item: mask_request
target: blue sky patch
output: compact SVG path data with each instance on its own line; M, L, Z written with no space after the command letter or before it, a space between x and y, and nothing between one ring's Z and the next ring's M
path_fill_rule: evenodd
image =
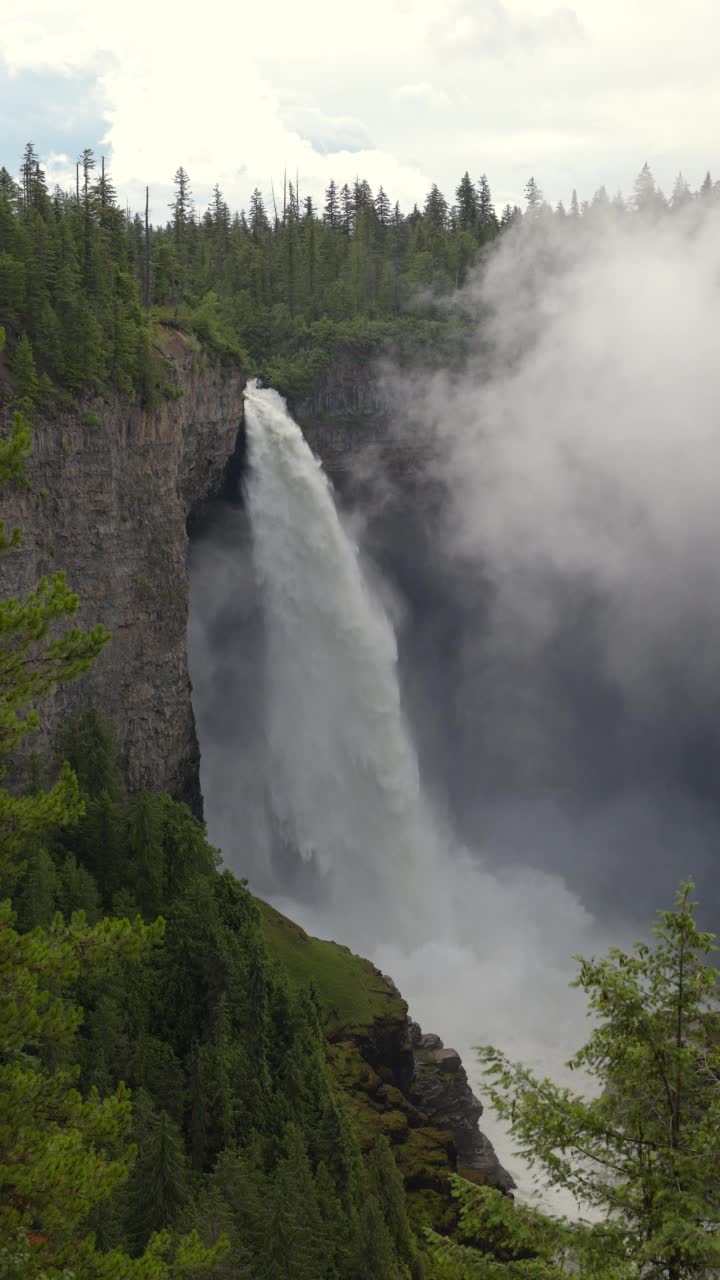
M56 72L24 70L12 75L0 58L0 118L3 122L0 152L0 163L16 176L25 144L32 140L42 161L52 153L65 153L74 161L85 147L91 147L99 157L103 152L109 160L110 147L100 141L107 128L102 112L102 100L96 77L91 74L64 75Z

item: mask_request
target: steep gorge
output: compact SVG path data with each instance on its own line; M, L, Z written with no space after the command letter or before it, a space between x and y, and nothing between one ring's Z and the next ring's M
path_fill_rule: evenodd
M47 750L67 712L92 704L117 727L125 776L130 789L166 790L202 813L198 746L188 669L187 640L189 576L187 527L208 501L222 494L242 455L244 378L240 370L197 368L178 339L171 378L175 394L151 414L118 398L88 401L80 409L33 422L33 452L28 467L30 487L11 496L5 519L23 529L23 546L0 560L0 587L6 596L25 593L41 575L67 568L69 582L81 595L79 621L106 625L114 637L92 671L75 685L56 692L45 709L43 737L33 745ZM351 1101L361 1133L385 1132L396 1145L408 1186L420 1192L444 1193L448 1171L459 1166L508 1190L513 1184L476 1125L481 1108L470 1089L459 1058L435 1037L424 1037L408 1020L406 1006L388 979L373 971L394 1015L359 1028L337 1023L329 1030L338 1076ZM341 480L353 452L382 447L383 406L375 392L369 396L367 372L344 360L297 410L314 450L326 461L330 474ZM291 975L301 952L290 954ZM268 934L271 947L277 946L277 930ZM302 975L317 984L316 970Z

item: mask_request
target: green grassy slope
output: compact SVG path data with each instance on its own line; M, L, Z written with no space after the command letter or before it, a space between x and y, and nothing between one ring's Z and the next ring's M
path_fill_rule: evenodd
M370 1029L403 1023L407 1015L407 1005L395 988L382 977L369 961L355 955L347 948L336 943L311 937L300 927L266 903L258 900L263 933L269 950L286 973L291 984L297 987L313 986L326 1017L326 1030L330 1039L362 1038Z

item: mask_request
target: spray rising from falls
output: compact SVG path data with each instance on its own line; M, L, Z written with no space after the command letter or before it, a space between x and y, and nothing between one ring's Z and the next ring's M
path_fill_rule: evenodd
M407 942L422 928L437 927L436 906L429 893L436 871L438 847L421 792L417 760L400 705L395 637L389 619L364 578L358 553L341 524L327 479L277 392L251 386L246 393L246 419L251 461L248 500L253 529L254 559L264 598L268 665L267 718L270 794L274 820L303 858L314 864L328 886L335 920L341 916L354 938L361 930L365 943L384 937L390 927Z
M516 864L491 872L478 852L470 854L441 833L423 795L415 750L401 707L395 638L387 615L365 579L361 560L338 515L329 483L278 393L251 385L246 392L246 418L251 468L247 489L256 571L262 594L266 634L267 786L274 818L295 850L318 875L321 889L313 909L275 894L275 902L312 932L348 943L394 977L417 1018L456 1046L473 1072L472 1045L480 1041L500 1044L514 1056L562 1076L562 1066L583 1035L584 1009L579 995L568 990L573 955L606 946L593 921L561 879ZM510 1156L507 1141L488 1117L484 1127L518 1176L523 1166Z

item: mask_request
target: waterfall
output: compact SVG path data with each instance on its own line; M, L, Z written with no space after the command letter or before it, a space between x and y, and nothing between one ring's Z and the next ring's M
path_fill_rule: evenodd
M331 903L333 923L340 921L352 940L380 943L389 933L407 943L423 931L441 925L432 892L439 845L422 795L417 759L401 706L395 635L386 612L364 575L359 552L340 520L328 480L278 393L251 384L246 392L246 422L250 463L247 498L253 534L253 554L264 607L268 679L266 715L269 795L275 824L322 878Z
M423 794L416 753L401 703L395 636L389 617L363 569L362 558L337 511L330 484L279 394L251 383L245 394L250 468L247 489L255 571L262 599L265 641L265 770L272 820L299 865L315 878L312 894L272 899L313 933L348 943L393 976L422 1025L440 1033L464 1055L472 1083L477 1084L472 1046L479 1041L501 1045L512 1055L576 1087L565 1066L570 1050L579 1043L585 1017L583 998L568 989L572 954L594 951L599 939L595 922L561 878L493 856L493 871L480 850L466 851L438 823ZM497 1123L486 1114L482 1125L515 1175L529 1189L530 1176ZM545 1194L544 1207L573 1211L569 1203Z

